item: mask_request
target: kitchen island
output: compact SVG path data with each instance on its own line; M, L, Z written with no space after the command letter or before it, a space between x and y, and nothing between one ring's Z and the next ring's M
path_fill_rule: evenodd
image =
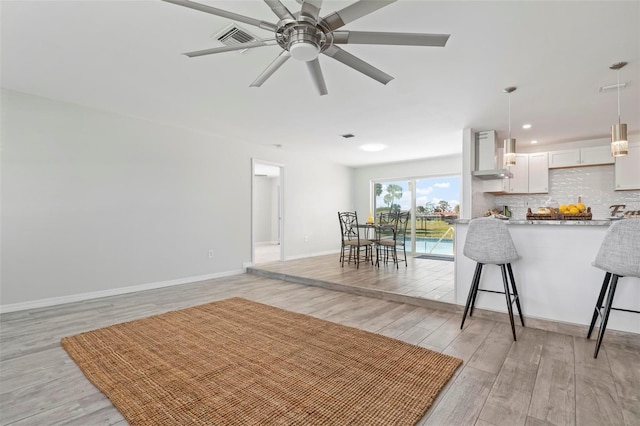
M589 325L605 272L592 266L611 220L568 221L534 220L512 220L505 221L521 259L512 263L514 275L520 297L526 326L528 317L530 325L540 319L541 328L554 328L557 324L557 331L573 334ZM457 220L455 234L455 267L456 303L465 306L476 263L463 255L463 251L469 220ZM618 308L640 310L640 278L626 277L619 280L613 306ZM612 310L606 330L640 333L640 314ZM504 295L480 292L475 307L491 311L508 312ZM480 288L502 291L503 287L499 266L488 265L483 269Z

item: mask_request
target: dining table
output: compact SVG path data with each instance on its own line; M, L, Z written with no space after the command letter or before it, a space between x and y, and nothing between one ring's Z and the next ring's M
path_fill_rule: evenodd
M379 265L379 261L377 247L378 249L379 244L382 239L388 239L395 240L396 227L392 224L383 224L372 222L365 222L367 223L358 224L358 228L364 230L364 235L358 235L362 239L366 239L372 241L376 248L376 265Z

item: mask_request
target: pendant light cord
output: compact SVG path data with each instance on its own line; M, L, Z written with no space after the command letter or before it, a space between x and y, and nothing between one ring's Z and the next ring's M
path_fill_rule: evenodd
M618 118L618 124L622 123L621 122L620 113L620 90L619 73L619 69L617 69L617 98Z
M508 96L508 111L509 129L509 139L511 139L511 106L510 99L511 93L509 93Z

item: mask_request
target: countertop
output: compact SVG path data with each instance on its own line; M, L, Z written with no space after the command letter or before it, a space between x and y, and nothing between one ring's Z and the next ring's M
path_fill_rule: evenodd
M515 219L503 220L509 225L548 225L555 226L559 225L578 226L609 226L613 220L606 219L584 220L537 220ZM459 219L454 222L457 224L468 224L471 219Z

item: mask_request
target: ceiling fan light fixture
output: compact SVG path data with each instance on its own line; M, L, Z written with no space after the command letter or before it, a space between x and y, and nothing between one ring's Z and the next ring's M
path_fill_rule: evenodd
M301 24L292 27L285 30L285 41L287 49L293 58L302 61L308 62L316 59L320 53L322 40L321 32L316 28L306 24Z
M302 61L308 62L316 59L320 52L320 48L316 45L307 41L292 41L289 45L289 52L293 58Z
M628 152L627 124L621 123L620 114L620 91L619 70L628 64L624 62L620 62L613 65L609 68L617 71L617 99L618 119L618 123L611 127L611 153L613 157L619 157L626 156Z

